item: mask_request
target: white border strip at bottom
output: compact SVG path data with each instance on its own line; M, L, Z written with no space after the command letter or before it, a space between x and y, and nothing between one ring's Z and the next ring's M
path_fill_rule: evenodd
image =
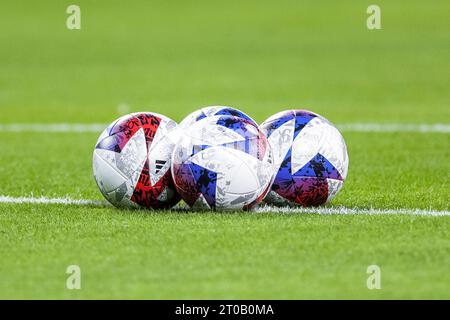
M360 214L365 215L386 215L404 214L411 215L434 216L450 216L450 211L445 211L418 209L409 209L405 208L391 209L361 208L333 207L302 208L300 207L275 207L266 205L257 208L254 212L261 213L267 213L271 212L288 214L303 213L310 213L328 215L356 215ZM19 197L1 196L0 194L0 203L23 204L60 204L65 205L96 206L110 206L106 201L74 199L66 198L27 197ZM184 209L180 207L179 209Z

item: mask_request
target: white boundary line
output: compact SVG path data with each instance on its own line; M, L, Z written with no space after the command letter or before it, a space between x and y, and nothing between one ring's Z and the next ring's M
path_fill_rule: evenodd
M18 123L14 123L10 124L0 124L0 131L3 132L71 132L80 133L91 132L95 132L100 134L107 126L107 124L93 123L94 124L61 123L40 124L36 123L32 124Z
M346 124L337 124L338 129L342 131L352 132L410 132L427 133L431 132L442 133L450 133L450 124L416 124L384 123L350 123Z
M67 197L63 198L31 197L13 197L0 195L0 203L24 204L54 204L75 205L79 205L83 206L86 205L101 206L105 206L109 204L105 201L88 200L78 199L72 199Z
M378 215L385 214L389 215L404 214L412 215L435 216L450 216L450 211L445 211L418 209L411 208L411 209L406 208L388 209L366 208L350 208L339 206L341 207L321 207L313 208L291 207L283 207L263 206L256 209L257 212L272 212L288 214L303 213L311 213L325 215L356 215L360 214L367 215Z
M366 209L362 208L330 207L307 208L295 207L275 207L266 205L260 207L255 210L256 213L266 213L271 212L287 214L296 214L309 213L325 215L379 215L383 214L392 215L400 214L430 216L450 216L450 211L444 211L417 209L397 208L399 209L378 209L374 208ZM67 197L63 198L29 197L20 197L0 196L0 203L21 204L57 204L68 205L91 206L98 206L102 207L107 206L111 206L105 201L76 199L72 199ZM178 206L173 209L176 210L186 210L186 207Z
M337 124L338 129L344 132L406 132L429 133L450 133L450 124L418 124L384 123L349 123L345 124ZM90 124L64 123L42 124L36 124L13 123L11 124L0 124L0 132L63 132L86 133L90 132L101 133L107 126L107 124L94 123Z

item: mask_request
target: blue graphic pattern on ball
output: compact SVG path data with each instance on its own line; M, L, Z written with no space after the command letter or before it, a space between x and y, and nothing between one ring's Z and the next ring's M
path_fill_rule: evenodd
M337 130L325 119L309 111L303 110L290 110L274 115L259 126L263 132L268 136L273 148L279 148L279 156L276 160L278 167L272 187L272 192L276 192L279 197L268 197L277 201L280 196L290 202L306 206L324 204L330 195L329 180L337 181L333 190L339 190L344 178L337 168L320 151L322 147L335 161L341 156L334 154L328 146L327 137L333 139L340 136ZM308 134L298 136L313 119L315 124L308 126ZM305 154L298 150L306 151L309 159L305 164ZM314 128L326 128L324 133ZM327 132L332 132L330 136L321 136ZM292 147L295 142L296 148L295 155ZM344 150L346 155L346 147L342 140ZM327 128L333 128L334 131L327 131Z
M259 129L246 119L230 115L216 115L205 117L186 129L174 153L172 170L177 188L187 204L198 209L212 209L216 210L233 209L249 209L258 204L269 190L273 175L272 152L266 138Z

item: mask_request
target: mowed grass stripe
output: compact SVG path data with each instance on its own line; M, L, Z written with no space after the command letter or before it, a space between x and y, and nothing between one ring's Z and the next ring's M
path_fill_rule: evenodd
M437 133L450 133L450 124L435 124L381 123L344 123L335 125L342 131L347 132L400 132ZM90 124L74 123L48 123L50 124L38 123L29 124L21 123L13 123L9 124L0 124L0 132L72 132L76 133L93 132L100 132L106 128L108 124L94 123Z

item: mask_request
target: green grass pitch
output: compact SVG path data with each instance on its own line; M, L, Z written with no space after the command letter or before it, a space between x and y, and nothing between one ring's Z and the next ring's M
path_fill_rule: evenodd
M381 8L382 29L370 31L366 28L366 8L372 1L199 1L108 1L76 1L81 9L81 30L68 30L65 25L68 1L41 1L34 3L5 0L0 6L0 125L16 123L109 123L124 112L147 110L162 113L178 121L201 105L224 104L238 107L260 122L272 114L287 108L308 108L336 123L450 123L449 90L450 48L448 42L450 4L446 1L376 1ZM450 216L385 215L328 215L268 212L232 213L156 212L118 210L108 206L0 203L0 298L168 298L173 299L196 298L294 299L339 298L391 299L396 298L450 298ZM350 159L349 175L344 188L329 207L449 211L450 189L450 141L448 133L397 132L344 132ZM0 196L63 198L103 200L92 177L91 160L93 147L99 133L0 132ZM66 289L66 267L75 264L81 267L81 290ZM375 264L381 267L381 290L368 290L366 267Z

